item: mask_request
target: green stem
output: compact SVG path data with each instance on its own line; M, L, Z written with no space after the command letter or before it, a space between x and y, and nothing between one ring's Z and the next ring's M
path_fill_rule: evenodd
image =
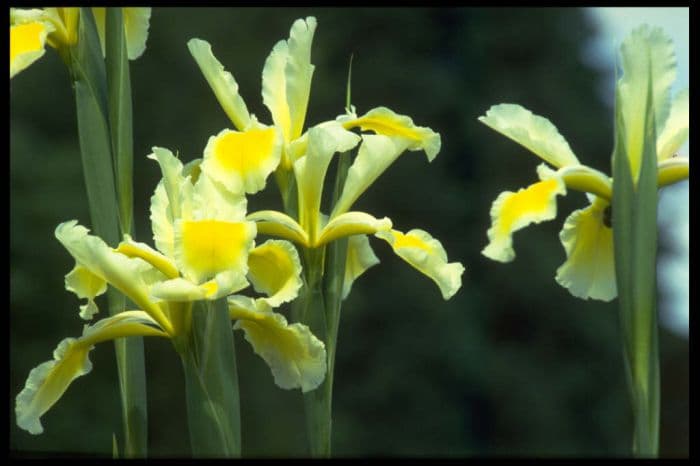
M68 51L69 69L74 85L80 149L92 227L94 232L112 246L116 246L120 239L119 210L116 197L112 156L112 146L107 107L106 73L93 16L89 8L82 8L79 29L79 39L77 45ZM124 428L124 455L131 457L147 456L147 419L145 369L142 337L115 340ZM107 294L110 316L125 310L125 298L111 289Z
M225 297L213 303L209 302L195 304L192 316L191 339L180 353L185 377L188 420L190 439L193 456L200 457L241 457L240 406L235 351L231 324Z

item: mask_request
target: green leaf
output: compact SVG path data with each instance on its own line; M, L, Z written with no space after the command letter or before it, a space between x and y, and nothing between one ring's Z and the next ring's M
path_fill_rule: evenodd
M129 66L123 20L122 9L110 7L106 9L106 62L109 117L111 131L112 147L114 156L121 231L130 234L133 228L132 220L133 210L133 142L132 103Z
M213 303L196 303L192 315L192 341L187 350L181 355L185 374L187 410L191 445L193 455L199 457L241 457L240 410L235 351L231 324L225 299L221 299Z

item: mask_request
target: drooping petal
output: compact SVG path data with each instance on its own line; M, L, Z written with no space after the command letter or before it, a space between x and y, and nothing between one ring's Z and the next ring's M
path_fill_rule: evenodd
M166 333L159 329L157 323L142 311L127 311L102 320L91 326L86 326L80 339L67 338L60 342L53 354L54 359L41 364L31 371L23 389L16 397L15 411L17 425L32 434L39 434L44 432L40 419L61 397L73 380L90 372L92 365L87 355L98 342L129 336L156 336L167 337Z
M348 243L345 270L342 294L342 300L347 297L355 280L371 267L379 263L379 260L370 246L369 238L365 235L355 235L348 238Z
M689 178L689 160L684 157L674 157L662 161L658 166L658 187L660 188Z
M297 250L290 242L281 240L269 240L250 251L248 258L248 277L256 291L267 294L268 298L260 298L272 307L277 307L284 302L288 302L297 297L299 289L302 285L301 274L302 269Z
M490 212L492 225L487 233L490 243L481 251L485 256L493 260L504 262L511 262L515 257L515 253L512 247L512 233L531 224L554 219L556 215L556 195L566 195L566 188L561 178L555 176L545 180L535 183L524 189L520 189L517 193L508 191L501 193L494 202Z
M568 143L553 124L546 118L535 114L517 104L500 104L491 107L484 116L479 117L479 121L523 146L550 164L558 168L566 166L579 164L578 160L572 151Z
M219 273L234 272L242 276L246 276L248 253L253 246L256 233L256 228L254 222L228 222L216 220L176 220L175 225L175 261L185 278L192 281L196 284L200 284L214 277Z
M670 88L676 76L676 60L671 39L659 28L651 28L646 24L631 32L623 42L620 49L621 57L622 74L617 84L617 100L615 105L620 109L624 126L624 138L632 175L635 183L639 176L645 132L645 123L648 105L653 105L654 116L657 135L664 128L670 109ZM651 103L647 99L647 94L651 88Z
M227 72L223 66L214 56L209 43L200 39L191 39L187 44L190 51L201 71L215 95L219 103L236 128L240 131L247 129L251 121L251 118L246 105L239 93L239 88L237 83L231 73Z
M262 190L265 186L267 177L274 171L280 161L282 141L274 127L260 127L241 132L224 129L218 135L210 137L204 152L204 160L201 166L202 171L216 181L220 183L233 193L240 193L245 192L251 194Z
M68 291L73 291L80 299L87 299L87 303L80 306L80 317L86 320L90 320L99 310L94 300L95 297L101 295L107 291L107 282L101 277L93 273L89 269L77 264L65 277L65 286Z
M26 68L44 55L48 34L54 30L53 26L49 23L41 20L42 10L14 10L11 18L17 22L10 25L10 79L18 73Z
M362 142L356 158L350 168L347 177L342 193L334 207L331 219L349 210L362 193L405 151L410 141L404 138L397 138L381 135L362 135Z
M245 333L245 338L252 346L256 354L262 357L271 369L276 384L285 389L301 388L302 392L307 392L319 386L325 377L326 369L326 352L324 343L314 336L307 326L299 323L289 324L283 315L272 312L271 308L263 301L241 296L233 296L228 299L230 318L237 320L234 329L242 329Z
M361 234L373 234L382 231L387 231L391 229L392 223L388 217L378 219L368 214L361 212L348 212L334 218L324 226L314 246L320 246L331 242L337 239L344 237Z
M360 140L359 136L344 129L338 122L326 122L310 129L301 139L306 138L307 140L305 155L297 160L294 164L294 169L298 192L298 200L300 223L313 242L318 234L321 200L326 173L333 155L337 152L345 152L355 147Z
M292 218L280 212L271 210L265 210L252 213L245 218L256 223L258 233L274 236L292 241L307 247L310 245L308 236L301 226Z
M673 101L668 117L662 130L658 128L657 145L657 156L659 163L671 157L680 149L687 139L689 134L689 90L685 89L679 93Z
M169 333L172 329L161 307L150 299L148 289L152 274L161 274L158 270L139 258L130 258L112 249L100 238L89 234L87 229L74 220L60 224L56 229L55 235L76 261L80 265L99 277L123 293L142 309L152 316L165 331Z
M404 139L408 141L406 149L411 151L424 150L429 161L433 160L441 148L441 137L430 128L417 126L410 117L398 114L385 107L378 107L371 110L361 117L351 114L339 116L337 120L342 123L345 128L349 129L357 127L364 131L372 131L377 134L392 137Z
M397 230L379 232L374 235L388 242L396 254L416 269L430 278L437 284L445 300L449 299L458 291L462 284L461 276L465 270L462 264L458 262L448 263L446 253L440 242L432 237L429 233L419 229L412 229L405 234Z
M612 229L604 224L604 211L609 204L604 200L598 198L586 208L574 211L567 219L560 234L560 239L566 252L567 260L557 270L556 281L561 285L569 290L572 295L584 299L592 298L605 301L609 301L615 298L617 294L614 261L614 255Z

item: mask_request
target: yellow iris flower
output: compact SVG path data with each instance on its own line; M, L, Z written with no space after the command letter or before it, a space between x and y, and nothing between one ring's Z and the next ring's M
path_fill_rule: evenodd
M81 306L80 317L90 320L98 311L94 299L105 292L109 284L124 295L139 309L127 311L86 326L81 337L64 339L55 350L53 360L43 363L31 371L24 388L16 399L17 425L35 435L43 431L40 418L62 395L73 380L92 370L88 355L96 343L134 335L171 338L175 346L189 334L193 301L214 300L242 290L250 284L263 296L255 299L238 295L229 296L230 316L243 331L256 352L269 364L277 384L284 388L301 388L304 392L315 388L324 380L326 355L324 344L303 324L288 324L285 318L271 309L295 298L302 284L300 262L296 249L288 241L270 240L255 246L256 224L246 219L246 198L226 190L199 168L199 159L185 166L166 149L155 148L150 156L160 164L163 176L153 195L150 209L155 249L126 236L115 250L73 220L57 226L56 237L76 260L76 265L65 277L66 288L87 302Z
M59 50L71 47L76 44L78 37L79 8L71 7L70 8L18 9L10 9L10 79L44 55L46 43ZM122 8L128 57L133 60L139 57L145 49L151 12L151 8L134 8ZM94 7L93 11L103 52L105 51L105 7Z
M556 215L556 196L566 194L568 189L587 192L590 203L588 207L573 212L566 220L559 236L568 258L557 270L556 281L578 298L610 301L617 296L610 211L614 181L605 174L580 163L565 140L550 121L515 104L501 104L492 107L480 121L528 149L547 163L537 167L540 181L516 192L505 191L494 202L490 212L492 224L487 233L490 242L481 252L491 259L502 262L513 261L515 254L512 245L512 233L531 224L554 219ZM643 27L634 31L622 44L621 53L623 74L618 83L618 98L616 104L621 107L625 125L625 136L634 180L638 180L641 155L641 146L645 108L640 108L646 100L648 70L651 70L657 140L656 145L658 186L662 187L689 178L689 159L675 156L689 135L689 91L680 91L672 101L669 88L675 79L676 69L672 42L661 30Z
M386 217L379 219L367 213L349 210L361 194L405 151L423 150L431 162L440 150L440 136L429 128L415 125L409 117L397 114L388 108L378 107L358 117L353 107L346 114L303 130L314 66L310 61L312 40L316 27L316 18L310 17L293 22L288 40L278 42L266 60L262 75L262 98L272 117L273 124L269 127L262 124L250 113L238 90L237 82L212 53L210 44L200 39L189 40L188 47L220 104L237 130L225 129L209 140L201 167L202 171L235 192L254 193L264 188L268 176L277 169L291 173L296 183L298 196L298 218L294 219L282 212L267 210L250 213L247 218L257 224L258 232L290 240L306 248L316 248L343 237L350 237L346 265L344 296L348 293L353 281L378 261L370 246L366 235L373 235L388 242L397 255L437 283L445 299L451 298L460 287L464 267L458 262L448 263L446 254L440 242L422 230L412 230L405 234L392 228L392 221ZM321 213L321 196L327 170L335 153L349 151L359 146L358 154L349 170L344 188L330 215ZM356 128L376 134L357 134L351 131Z

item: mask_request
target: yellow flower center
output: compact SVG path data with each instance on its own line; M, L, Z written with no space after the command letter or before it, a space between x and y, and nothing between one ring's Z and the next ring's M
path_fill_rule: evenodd
M212 220L188 221L182 223L182 236L184 256L184 260L189 267L196 271L198 275L210 277L220 272L239 267L246 244L249 240L248 231L245 223L241 222L234 223Z

